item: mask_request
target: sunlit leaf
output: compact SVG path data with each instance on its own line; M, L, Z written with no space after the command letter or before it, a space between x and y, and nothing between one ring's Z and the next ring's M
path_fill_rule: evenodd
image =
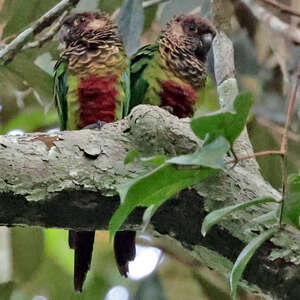
M200 168L196 170L186 169L179 169L177 166L166 163L156 168L149 173L130 182L118 188L121 200L121 204L113 216L110 221L109 228L112 237L118 229L119 229L127 217L133 210L136 206L143 206L148 207L152 205L158 206L178 192L196 182L200 182L209 176L216 173L216 169L198 167Z
M125 46L126 51L129 56L136 52L140 45L140 40L143 29L144 19L144 11L142 5L143 0L124 0L121 9L120 8L119 23L120 33Z
M4 134L10 130L17 129L21 129L25 131L26 132L32 132L40 128L55 124L56 121L57 123L57 113L53 112L50 112L47 114L44 113L43 110L35 110L30 113L21 113L16 116L2 128L0 130L0 134Z
M46 254L54 260L66 273L73 274L74 264L74 255L73 250L70 249L68 245L68 231L59 229L48 229L44 230L45 236L45 248Z
M276 202L276 200L272 198L262 198L264 199L260 199L247 202L238 204L231 206L225 207L221 209L215 210L209 213L205 218L202 224L201 232L203 236L205 236L209 230L214 224L218 223L221 219L238 210L242 210L251 206L257 205L270 202Z
M175 164L182 165L199 165L207 167L215 168L219 169L224 167L224 158L226 154L230 148L230 144L226 139L222 137L218 137L218 138L209 144L205 144L200 150L192 154L183 155L172 158L166 161Z
M231 296L235 299L236 295L237 286L248 263L256 251L265 241L269 239L276 233L278 229L277 228L273 228L263 232L262 233L252 240L242 251L235 262L235 263L231 272L230 277Z
M246 124L246 123L250 109L254 101L252 95L248 93L238 96L231 105L230 103L226 108L210 113L203 115L196 114L196 116L192 119L191 124L194 133L202 139L204 139L209 132L209 140L212 141L218 137L222 136L228 140L232 144L237 137L239 136Z

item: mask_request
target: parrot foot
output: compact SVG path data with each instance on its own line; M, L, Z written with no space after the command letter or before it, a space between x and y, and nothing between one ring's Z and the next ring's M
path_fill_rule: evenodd
M161 106L161 108L166 110L167 111L171 114L175 113L174 112L174 111L173 107L169 106Z
M100 120L99 120L95 123L93 123L88 125L81 129L95 129L100 130L106 122L104 122Z

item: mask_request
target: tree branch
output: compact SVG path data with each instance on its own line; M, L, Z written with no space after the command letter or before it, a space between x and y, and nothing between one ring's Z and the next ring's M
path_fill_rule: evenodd
M129 117L119 122L107 124L99 131L85 130L48 135L39 133L18 137L12 136L0 136L0 224L5 225L25 224L52 227L83 229L106 229L110 218L120 202L116 194L116 186L145 171L145 167L138 162L131 163L125 166L123 161L128 150L137 149L144 157L160 153L171 156L193 151L197 143L187 120L180 120L160 108L145 106L137 106ZM156 235L165 235L182 244L199 262L227 275L233 262L245 244L251 240L261 226L253 221L256 216L269 212L272 206L266 205L238 212L231 219L225 220L219 226L215 226L204 239L200 231L202 221L207 212L223 206L247 201L264 196L270 196L280 200L281 195L263 180L254 159L238 164L234 169L228 168L217 176L180 193L178 197L168 201L158 211L150 222ZM279 299L291 299L284 296L299 291L300 268L296 263L300 261L299 232L289 227L263 246L247 268L245 276L252 289L261 290ZM137 229L141 227L143 209L138 209L128 219L124 227ZM244 147L240 140L236 145L237 150Z
M258 19L265 24L271 29L283 35L287 38L295 42L300 43L300 30L296 27L288 24L284 22L277 17L273 15L264 8L256 3L254 0L241 0L252 12L255 16Z
M11 42L7 45L4 49L0 50L0 64L6 64L10 62L14 57L31 38L35 36L47 27L51 25L64 11L69 9L75 6L80 0L63 0L59 3L33 23L33 25L28 28L21 33Z

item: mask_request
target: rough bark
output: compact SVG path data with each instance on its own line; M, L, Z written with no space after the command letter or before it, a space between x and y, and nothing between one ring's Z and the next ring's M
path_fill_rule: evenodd
M41 133L29 134L20 137L10 136L0 136L0 224L5 225L27 224L48 227L83 229L106 229L110 218L119 203L115 188L120 184L144 171L144 167L138 163L122 164L127 151L135 148L145 156L160 153L171 155L192 152L196 145L196 139L189 127L188 120L180 120L160 108L145 106L137 106L129 117L117 123L107 124L99 131L86 130L45 135ZM247 201L264 196L271 196L280 200L280 194L269 185L261 176L256 162L252 159L225 170L218 175L181 193L164 204L152 218L151 225L156 234L169 236L187 249L197 261L227 275L240 250L263 228L252 219L269 211L274 207L267 205L252 208L235 214L212 229L204 239L201 235L200 229L202 221L207 212L227 205ZM255 291L262 291L278 299L299 299L300 291L300 266L299 233L289 227L279 233L269 242L265 243L248 266L245 276L248 287ZM143 209L137 209L128 219L123 228L140 228ZM242 136L235 145L236 152L240 155L251 150L246 139Z

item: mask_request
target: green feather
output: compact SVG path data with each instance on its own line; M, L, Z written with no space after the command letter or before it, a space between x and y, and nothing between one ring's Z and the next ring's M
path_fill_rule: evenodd
M66 130L67 126L68 118L68 112L67 95L68 91L67 80L67 72L66 74L67 66L67 62L63 60L59 60L56 64L54 70L54 94L55 102L57 109L60 122L60 129L62 130Z
M130 69L131 75L130 81L131 91L130 110L135 106L139 104L143 103L144 97L146 93L149 86L149 81L144 76L144 72L151 63L155 57L158 53L159 47L157 43L148 45L138 50L138 52L132 57Z
M125 93L125 97L123 100L123 117L127 116L129 112L129 108L131 95L130 88L130 71L129 62L127 65L126 71L125 71L123 76L123 80L121 81L122 87Z
M142 104L160 105L161 103L162 82L170 80L182 86L186 86L188 84L178 77L175 76L174 73L169 70L162 58L159 51L159 47L158 43L148 45L138 50L136 54L132 57L130 71L131 69L131 98L130 109L138 104ZM192 108L194 112L197 110L205 112L215 110L218 106L216 86L208 76L206 80L206 84L204 88L199 89L195 91L197 94L197 100Z

